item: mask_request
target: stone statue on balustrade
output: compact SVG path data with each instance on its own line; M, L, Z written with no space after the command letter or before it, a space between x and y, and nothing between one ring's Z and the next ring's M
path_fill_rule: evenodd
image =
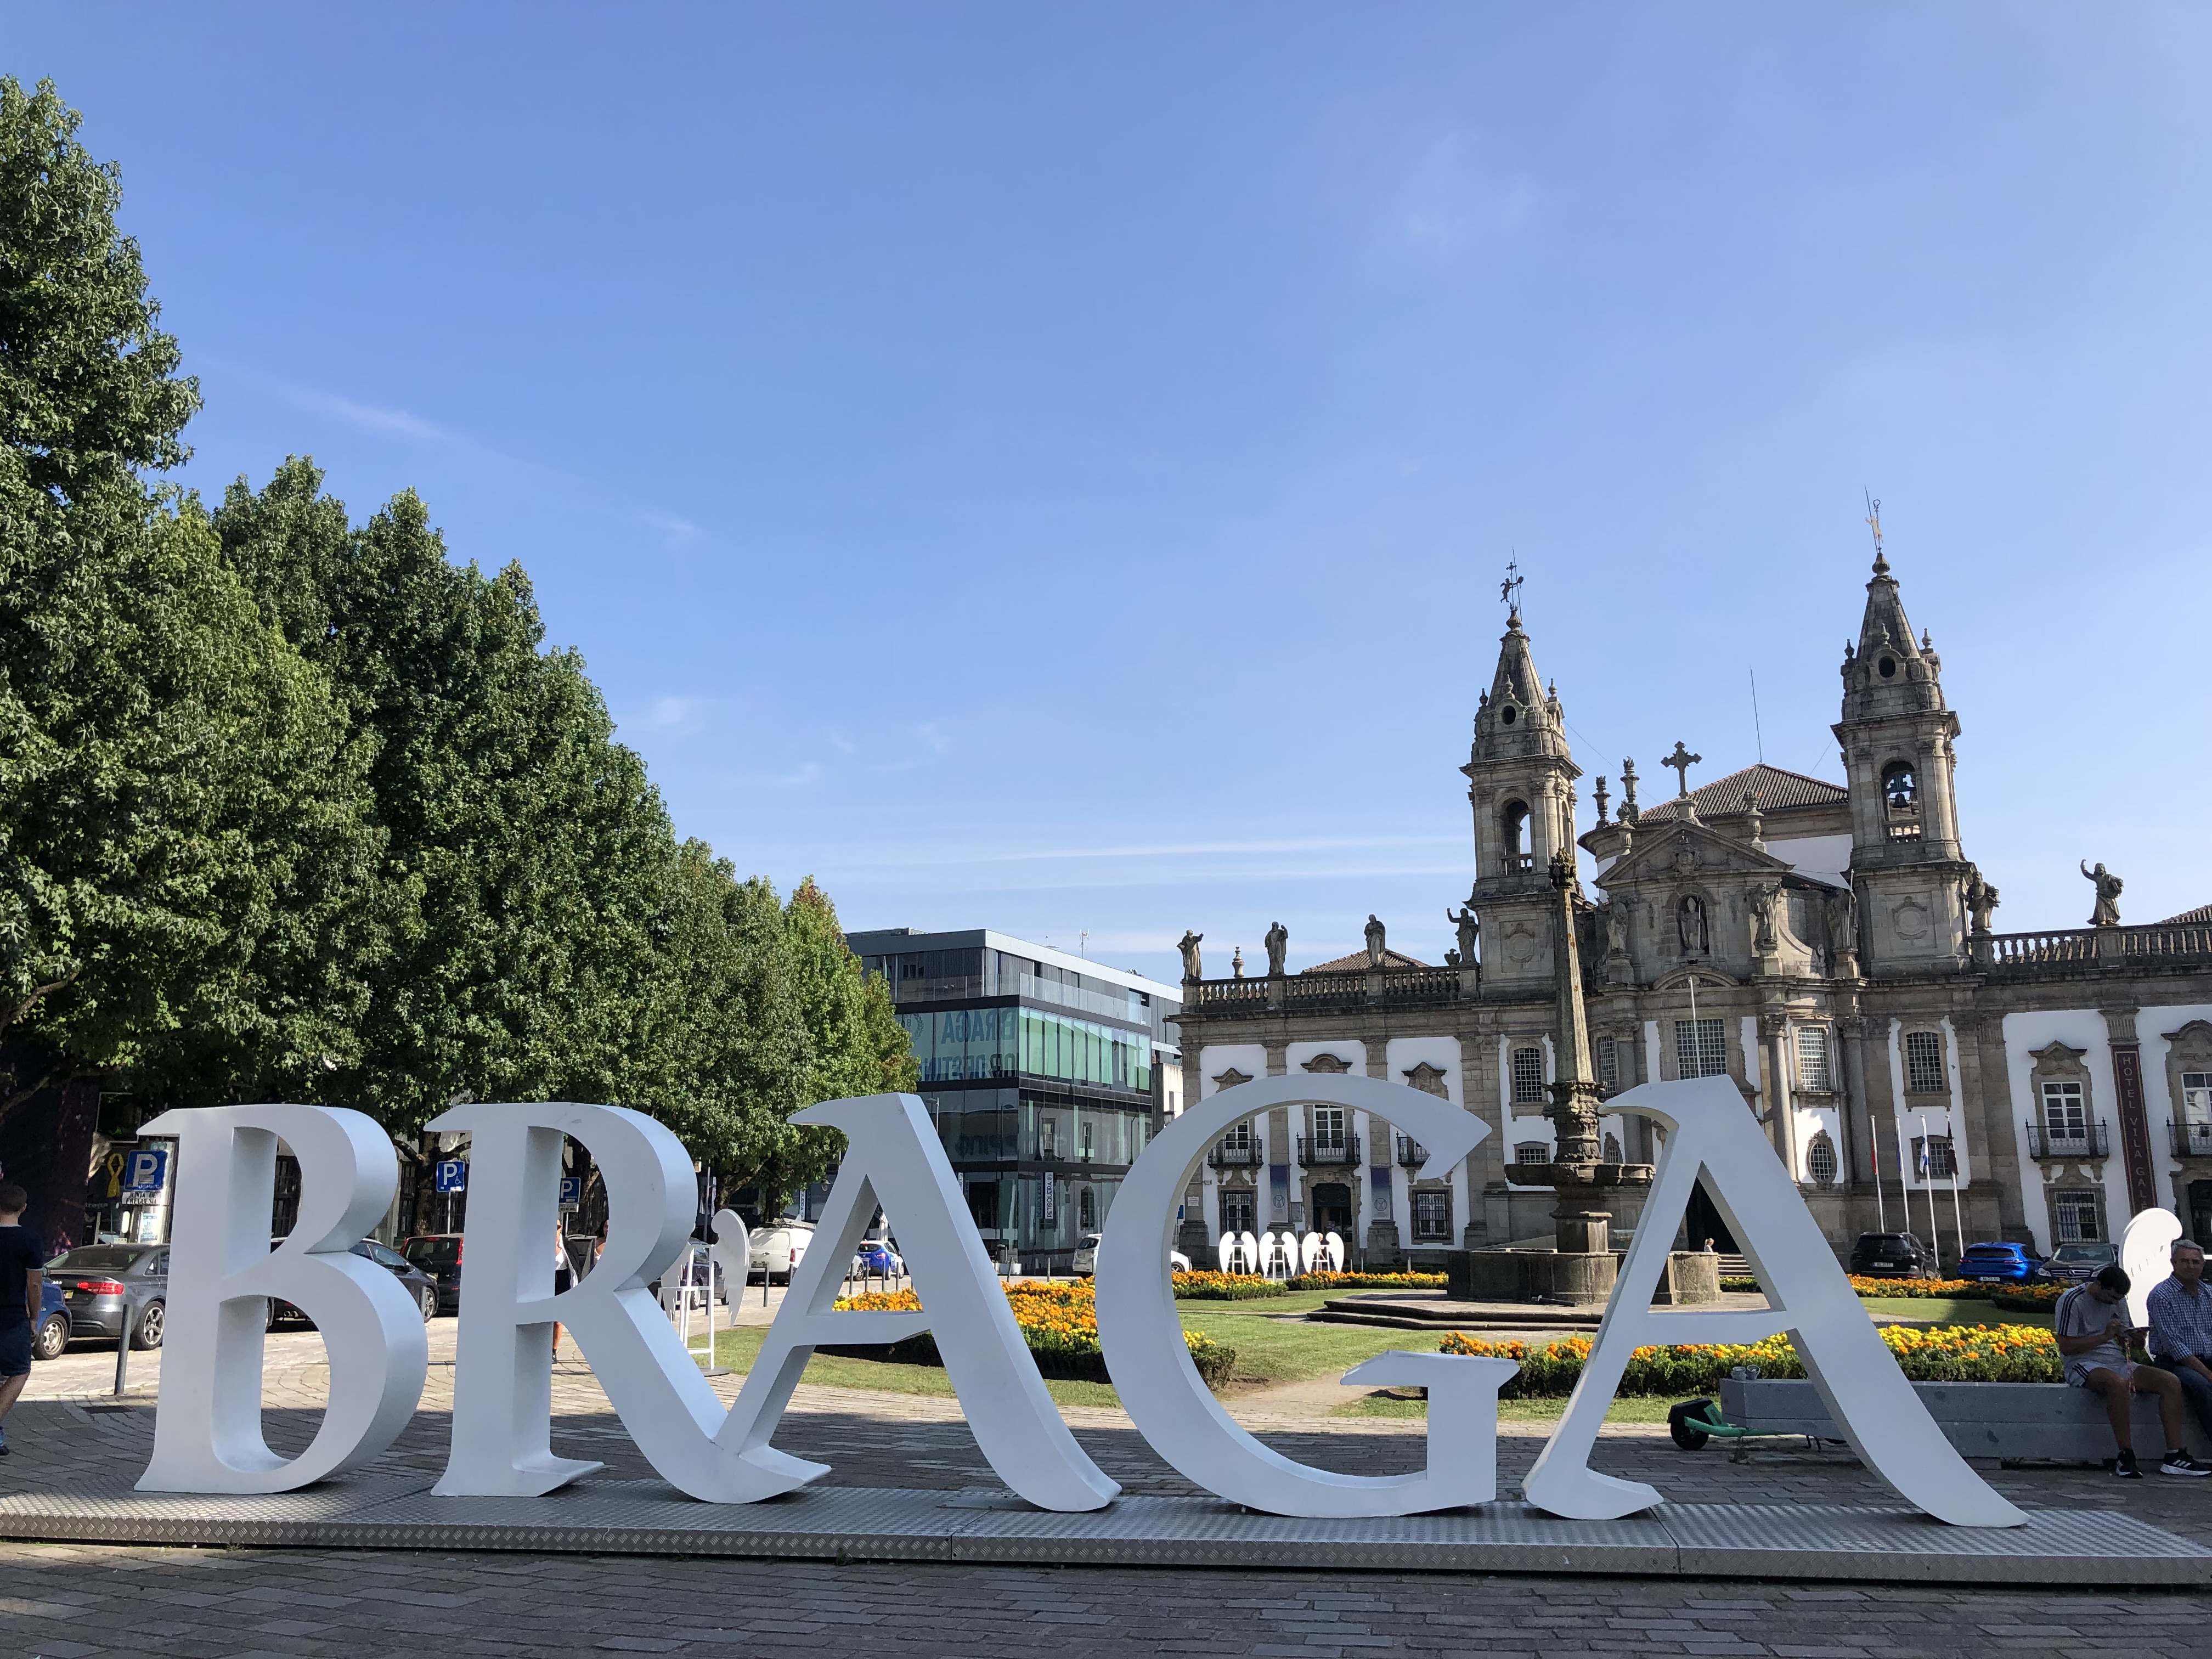
M1964 900L1971 919L1972 932L1978 936L1991 932L1991 914L2000 902L1997 888L1984 880L1979 871L1975 869L1965 887Z
M1203 936L1188 929L1178 946L1182 957L1183 977L1186 981L1194 981L1203 978L1202 964L1200 945Z
M1280 977L1285 975L1288 934L1283 925L1279 921L1270 927L1263 939L1268 962L1268 974L1270 977Z
M1368 963L1370 969L1379 969L1383 966L1386 946L1386 932L1384 925L1371 913L1364 929Z
M2094 884L2095 891L2094 907L2090 922L2093 927L2104 927L2118 926L2119 919L2117 900L2124 887L2121 878L2109 872L2104 864L2098 862L2093 872L2084 862L2080 872Z
M1471 965L1475 962L1480 928L1480 922L1470 899L1468 903L1455 913L1449 909L1444 913L1447 921L1455 926L1458 943L1458 965Z

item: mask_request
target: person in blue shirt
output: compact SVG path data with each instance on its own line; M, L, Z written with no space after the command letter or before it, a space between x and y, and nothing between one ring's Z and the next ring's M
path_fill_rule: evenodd
M2171 1250L2172 1276L2152 1289L2146 1298L2151 1363L2178 1377L2185 1400L2206 1437L2212 1447L2212 1288L2203 1285L2206 1257L2197 1243L2178 1240Z
M42 1304L45 1253L34 1231L20 1224L28 1198L24 1188L12 1182L0 1184L0 1425L23 1391L32 1370L32 1340ZM0 1426L0 1456L9 1454L3 1426Z

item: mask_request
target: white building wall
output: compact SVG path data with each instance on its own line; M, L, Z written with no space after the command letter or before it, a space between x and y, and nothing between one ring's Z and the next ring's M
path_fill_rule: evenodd
M2025 1218L2039 1253L2048 1255L2055 1247L2041 1165L2030 1158L2026 1127L2039 1117L2033 1076L2033 1054L2055 1041L2085 1052L2083 1061L2090 1074L2094 1100L2091 1115L2112 1127L2118 1097L2106 1018L2094 1009L2009 1013L2002 1020L2002 1034L2010 1090L2014 1138L2022 1176ZM2125 1176L2114 1154L2102 1166L2103 1216L2106 1238L2119 1240L2128 1218Z

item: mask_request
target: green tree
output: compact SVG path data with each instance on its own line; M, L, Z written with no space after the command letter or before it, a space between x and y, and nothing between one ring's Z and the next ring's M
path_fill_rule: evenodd
M351 731L325 678L259 618L195 502L149 489L136 471L175 461L197 388L172 378L177 349L157 328L136 247L114 228L117 178L76 144L76 118L45 84L33 97L0 79L0 1117L48 1087L94 1076L183 1103L265 1091L309 1094L352 1057L352 1023L367 994L361 966L382 950L383 921L374 898L375 836L366 819L368 746Z
M378 823L388 837L384 877L410 918L379 971L349 1097L398 1128L412 1128L454 1097L585 1099L643 1106L668 1069L653 1048L655 984L678 915L672 830L638 756L613 740L611 719L575 653L542 651L544 628L529 582L518 564L491 575L453 563L420 499L406 491L357 531L310 462L292 459L258 495L239 481L215 519L233 565L302 653L326 670L377 746L370 773Z
M82 117L64 105L49 80L27 94L14 77L0 77L0 441L20 459L20 482L58 501L79 501L105 485L133 491L138 469L166 469L185 458L180 432L199 404L198 381L176 376L181 356L174 338L160 330L137 242L118 231L114 217L121 196L119 168L95 161L76 139Z

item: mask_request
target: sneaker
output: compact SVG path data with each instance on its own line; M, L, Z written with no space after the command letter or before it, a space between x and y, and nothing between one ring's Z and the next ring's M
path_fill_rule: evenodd
M2144 1477L2138 1465L2136 1455L2131 1451L2119 1455L2112 1467L2112 1472L2115 1478L2122 1480L2140 1480Z
M2212 1464L2197 1460L2184 1450L2169 1450L2160 1466L2160 1474L2190 1478L2201 1478L2212 1474Z

